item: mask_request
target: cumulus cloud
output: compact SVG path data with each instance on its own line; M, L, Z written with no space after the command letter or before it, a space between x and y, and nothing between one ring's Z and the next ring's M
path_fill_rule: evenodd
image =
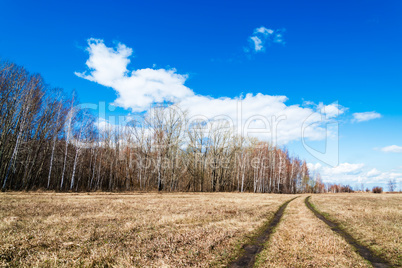
M396 153L402 153L402 147L400 146L394 145L390 145L392 146L389 146L381 148L381 151L385 152L389 153L387 152Z
M284 44L284 40L283 35L284 29L280 30L280 29L275 30L269 29L263 26L254 29L253 34L249 37L250 47L245 49L246 52L264 52L267 46L268 46L273 43Z
M311 171L316 172L320 172L322 176L329 177L337 176L339 175L343 176L348 175L355 175L361 173L364 166L364 164L360 163L356 164L346 163L342 163L335 167L323 166L319 163L316 164L308 163L308 166Z
M333 183L349 184L364 183L375 185L383 184L384 185L390 180L402 181L402 173L392 172L387 171L385 172L380 171L375 168L368 170L363 163L351 164L353 163L343 163L335 167L323 166L319 163L314 164L312 163L308 163L308 168L313 174L319 172L324 182Z
M193 91L184 85L188 75L178 74L175 69L154 69L148 68L128 71L127 67L130 62L129 58L132 54L132 49L127 47L123 44L118 44L115 49L107 47L101 39L89 39L87 50L89 54L89 58L86 62L88 70L82 73L76 72L75 74L80 77L114 89L118 92L118 97L115 101L116 105L127 109L129 108L135 111L143 111L149 108L151 104L157 102L170 101L174 102L190 96L194 95Z
M247 93L245 97L231 98L214 98L206 96L197 95L185 99L180 102L180 106L189 111L189 116L199 116L211 119L218 118L225 118L229 120L238 132L238 127L242 126L242 134L245 136L256 136L263 140L267 140L280 144L285 144L291 141L300 139L304 130L304 138L311 140L322 140L329 134L325 126L330 119L334 118L343 113L343 108L337 104L323 105L319 105L314 108L309 108L298 105L286 105L287 96L272 96L259 93L255 95Z
M359 164L341 163L341 164L335 167L331 168L326 167L325 169L325 173L330 175L349 174L353 174L351 175L357 174L361 172L363 167L364 167L364 164L361 163Z
M209 120L224 119L231 122L234 131L245 136L254 136L280 144L285 144L289 142L303 138L311 140L322 140L331 134L325 125L330 121L334 119L344 112L344 108L337 104L326 105L322 104L305 106L297 104L293 105L286 105L288 98L284 96L274 96L262 94L248 94L233 98L226 97L216 98L196 94L193 90L184 85L188 75L179 74L175 69L154 69L150 68L129 70L128 66L133 50L122 44L118 44L115 48L107 47L102 39L89 39L87 51L90 57L86 62L87 70L83 72L75 72L77 76L111 88L117 93L117 98L114 102L115 105L137 112L146 112L153 103L178 103L182 109L186 110L191 117L199 117ZM261 27L256 29L255 33L270 35L275 33L271 30ZM251 130L246 133L245 129Z
M378 174L371 176L369 176L366 180L371 183L381 183L385 184L390 180L395 180L398 182L402 181L402 173L392 172L386 171L388 172L378 172Z
M379 118L381 118L381 114L378 113L374 111L370 112L354 113L353 116L353 122L362 122L371 120Z

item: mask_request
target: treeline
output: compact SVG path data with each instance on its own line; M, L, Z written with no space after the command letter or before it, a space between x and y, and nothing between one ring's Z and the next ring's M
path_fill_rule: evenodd
M141 190L214 192L221 191L244 191L264 193L288 193L319 192L326 191L318 175L316 179L311 178L305 161L290 156L286 149L282 149L256 139L246 139L233 133L227 122L220 120L209 121L204 119L192 120L175 105L164 105L156 106L146 113L120 125L99 124L91 112L79 107L76 96L66 97L62 90L46 85L40 75L31 75L24 68L3 61L0 65L0 181L2 190L27 190L44 189L60 191L124 191Z
M349 193L354 192L353 188L352 187L348 185L334 184L327 184L326 191L326 192L333 193Z

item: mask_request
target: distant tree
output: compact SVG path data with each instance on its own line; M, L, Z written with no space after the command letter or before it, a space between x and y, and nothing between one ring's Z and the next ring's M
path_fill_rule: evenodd
M322 182L322 179L320 173L317 173L316 175L316 179L314 187L314 192L317 193L324 193L325 191L325 186Z
M354 192L353 188L349 185L343 185L345 186L341 186L341 192L346 192L351 193L349 192Z
M393 181L391 178L388 182L388 188L389 192L394 192L396 189L396 180L394 179Z
M378 186L374 187L373 186L372 192L375 193L382 193L383 192L383 188Z

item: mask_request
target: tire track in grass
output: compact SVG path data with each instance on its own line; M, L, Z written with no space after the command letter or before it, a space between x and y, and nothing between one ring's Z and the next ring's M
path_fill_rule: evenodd
M382 268L393 267L387 261L378 256L372 251L367 247L361 244L354 238L348 233L344 230L340 228L339 224L336 223L326 218L322 213L318 212L315 208L310 202L309 200L311 196L307 196L305 200L306 205L315 215L318 218L327 224L332 230L340 235L352 246L356 249L358 254L371 263L372 266L376 268Z
M242 255L238 257L235 261L229 264L228 267L232 268L247 267L253 267L255 260L257 254L261 252L264 247L265 242L267 242L272 234L274 229L280 221L283 215L285 209L290 202L297 198L297 197L289 200L280 206L280 207L275 213L273 217L267 226L248 244L243 245L244 251Z

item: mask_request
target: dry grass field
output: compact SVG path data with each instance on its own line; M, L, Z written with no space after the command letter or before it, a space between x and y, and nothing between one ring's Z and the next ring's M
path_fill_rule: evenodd
M97 267L112 266L160 267L165 266L177 267L192 266L205 267L225 265L237 255L240 247L251 233L269 219L281 204L293 197L289 195L248 194L228 193L188 193L167 194L147 193L125 194L67 194L45 193L1 193L0 198L0 266L93 266Z
M320 212L328 213L329 218L337 222L355 238L378 254L382 256L396 266L402 267L402 194L375 194L361 193L359 194L335 194L313 195L311 201Z
M282 204L296 196L292 195L221 193L142 193L120 194L96 193L69 194L55 193L9 193L0 193L0 266L25 267L74 267L78 266L91 267L188 267L223 267L240 255L242 245L251 241ZM262 251L257 257L257 267L372 267L369 263L357 254L349 244L314 215L304 204L305 194L289 203L279 224ZM311 201L316 208L337 222L357 239L380 254L395 266L401 266L402 208L402 194L322 194L312 196Z
M290 203L287 208L283 217L275 232L266 245L266 249L260 253L257 259L257 267L372 267L363 258L359 256L347 242L340 236L334 233L325 223L320 220L305 206L304 201L305 196L303 195Z

